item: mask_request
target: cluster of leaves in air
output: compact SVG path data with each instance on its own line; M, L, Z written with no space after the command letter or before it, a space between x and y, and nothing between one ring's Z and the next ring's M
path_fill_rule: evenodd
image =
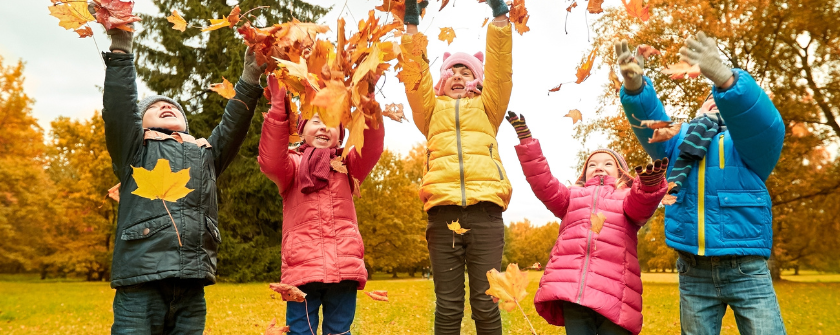
M82 38L93 36L93 32L88 22L95 21L102 24L107 29L120 29L128 31L134 31L129 24L142 20L132 14L133 10L134 2L125 2L118 0L92 0L91 4L95 10L95 16L90 13L88 9L89 3L85 1L71 1L51 0L52 4L49 8L50 14L59 19L59 26L77 33L81 39Z

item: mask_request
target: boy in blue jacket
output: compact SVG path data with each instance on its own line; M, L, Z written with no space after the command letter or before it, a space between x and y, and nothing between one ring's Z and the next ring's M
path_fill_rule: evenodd
M665 209L666 244L678 251L677 269L679 273L680 307L682 334L720 334L722 318L728 305L732 308L741 334L786 334L767 263L772 246L772 223L771 200L765 184L780 156L785 130L780 114L767 95L747 72L726 66L721 60L715 40L701 32L694 38L689 38L680 52L682 61L699 66L702 74L713 82L712 93L694 119L682 126L680 132L665 142L647 143L654 133L652 129L632 127L635 135L652 159L670 158L674 163L668 170L669 192L676 201ZM624 84L620 94L626 117L633 126L640 126L640 120L670 120L649 79L629 70L622 69ZM632 55L626 40L616 44L619 65L635 62L643 66L643 58Z

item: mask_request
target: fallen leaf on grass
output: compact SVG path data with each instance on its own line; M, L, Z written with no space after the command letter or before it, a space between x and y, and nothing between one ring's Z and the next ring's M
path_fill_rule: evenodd
M167 17L167 21L173 24L173 25L172 29L177 30L184 32L186 28L186 20L176 11L178 10L172 10L171 15Z
M222 96L227 99L231 99L235 96L236 92L235 93L234 87L227 79L223 77L223 83L215 83L210 85L210 90L216 92Z
M373 291L365 292L366 296L367 295L374 300L379 301L383 301L388 302L388 295L387 291L381 290L376 290L378 291Z
M600 212L596 213L592 213L590 217L591 225L591 231L596 232L594 233L599 234L602 229L605 222L606 218L604 214Z
M499 305L500 308L510 313L513 309L515 309L518 303L526 298L527 294L526 288L528 283L527 273L521 272L517 264L512 263L508 265L506 272L501 273L494 269L487 272L487 277L490 285L490 289L486 290L485 294L492 296L494 303L502 301Z
M699 66L696 64L692 66L685 62L680 62L675 64L669 65L668 68L661 71L664 74L669 74L671 79L676 80L683 79L687 76L689 78L696 78L701 74Z
M282 335L287 333L290 331L289 326L285 326L281 327L276 325L277 321L275 317L270 323L265 333L265 335Z
M573 125L581 121L582 119L582 113L577 109L573 109L568 112L564 117L570 117L573 121Z
M440 33L438 37L440 41L445 41L450 45L456 36L454 29L450 27L443 27L445 28L440 28Z
M276 292L280 293L284 301L304 302L305 300L306 294L296 287L291 285L280 283L271 283L270 288Z

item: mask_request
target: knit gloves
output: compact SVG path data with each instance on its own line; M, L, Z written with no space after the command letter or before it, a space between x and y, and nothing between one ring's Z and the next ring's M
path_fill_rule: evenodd
M428 0L423 0L420 4L415 0L405 0L405 12L403 20L405 25L419 25L420 14L425 7L428 6Z
M132 53L132 44L133 32L131 32L115 28L106 30L106 32L109 36L111 40L111 44L109 49L112 53L116 50L120 50L126 53ZM88 10L91 15L96 15L96 9L94 3L88 3ZM127 26L134 30L134 24L130 22Z
M252 85L260 86L260 78L263 73L267 67L268 63L266 63L261 66L257 64L255 53L253 51L249 46L246 50L244 60L244 66L242 74L240 77L240 80Z
M276 119L282 121L286 120L288 116L286 108L286 98L287 92L285 87L280 87L278 80L274 75L269 75L267 79L271 105L269 111L269 113ZM298 125L293 125L291 126L295 127Z
M492 14L494 18L508 13L509 9L507 5L504 0L486 0L486 2L491 8L493 13Z
M688 63L691 65L698 65L703 75L711 80L716 86L721 87L733 76L731 68L723 64L718 50L716 41L712 38L706 36L704 32L699 32L695 38L690 38L686 40L686 45L680 49L680 60Z
M620 67L620 72L624 79L624 85L626 90L635 91L642 87L643 83L642 75L638 71L644 68L644 59L640 54L633 55L629 47L627 39L614 44L616 52L618 63ZM637 64L630 64L634 62Z
M514 112L508 111L508 116L505 118L511 123L515 130L520 141L531 137L531 133L525 122L524 115L520 114L518 117Z
M642 166L635 167L636 173L642 185L651 188L659 186L665 179L666 174L669 162L667 157L661 160L657 160L652 164L648 164L645 170Z

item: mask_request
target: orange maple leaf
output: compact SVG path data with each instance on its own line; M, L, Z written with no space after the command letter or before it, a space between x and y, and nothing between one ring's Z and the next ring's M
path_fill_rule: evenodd
M79 37L82 38L93 36L93 34L92 29L88 26L74 30L78 35L79 33Z
M227 19L230 28L234 28L236 24L240 21L240 17L239 16L241 12L240 8L237 4L232 10L228 16Z
M210 90L216 92L227 99L232 99L236 93L234 87L227 79L223 77L223 83L215 83L210 85Z
M187 23L186 20L177 12L178 11L173 9L171 13L172 15L167 17L167 21L173 24L173 25L172 29L177 30L184 32L186 28Z
M615 90L616 93L620 92L621 87L622 83L615 72L613 67L610 67L609 79L611 87Z
M132 14L133 10L134 2L123 2L119 0L99 0L99 4L96 8L96 21L104 25L106 29L116 28L128 31L132 31L134 30L127 25L131 23L141 21L140 18Z
M374 300L379 301L383 301L388 302L388 295L387 291L381 290L375 290L377 291L373 291L365 292L365 294L372 298Z
M486 23L487 24L489 20L489 18L485 18L481 26L482 28L485 27Z
M296 287L291 285L280 283L271 283L269 288L281 294L282 300L286 301L303 302L305 301L306 294Z
M364 130L368 128L365 122L366 118L363 112L358 110L352 114L352 120L348 127L349 133L347 142L341 156L345 158L352 146L356 151L360 156L364 143Z
M661 71L664 74L669 74L671 79L677 80L679 79L683 79L687 76L689 78L696 78L701 74L699 66L696 64L692 66L686 62L682 61L681 62L674 64L668 66L668 68Z
M398 122L402 122L402 120L408 121L404 114L404 108L402 103L398 104L392 103L387 105L385 109L382 113L382 115L391 119Z
M575 83L579 84L586 80L590 76L592 68L596 55L597 49L593 49L588 56L589 57L584 58L582 62L577 69L577 73L576 74L577 80Z
M448 45L450 45L456 36L454 29L450 27L443 27L445 28L440 28L440 33L438 37L440 41L447 41Z
M574 2L566 8L567 12L571 13L572 9L578 6L576 1Z
M643 0L633 0L625 1L627 0L622 0L628 14L634 17L638 18L644 22L649 19L649 6L643 6Z
M515 30L521 35L530 30L530 29L527 25L530 16L525 5L525 0L513 0L512 4L510 4L509 11L509 16L510 20L514 25Z
M577 109L573 109L568 112L564 117L570 117L573 121L573 125L581 121L582 119L582 113Z
M317 92L314 98L311 102L312 105L318 107L318 113L327 128L339 127L342 117L345 113L349 113L350 109L350 94L342 79L344 78L338 78L339 80L334 79L326 82L326 87Z
M598 14L603 12L602 5L604 1L605 0L589 0L587 8L588 12L592 14Z

